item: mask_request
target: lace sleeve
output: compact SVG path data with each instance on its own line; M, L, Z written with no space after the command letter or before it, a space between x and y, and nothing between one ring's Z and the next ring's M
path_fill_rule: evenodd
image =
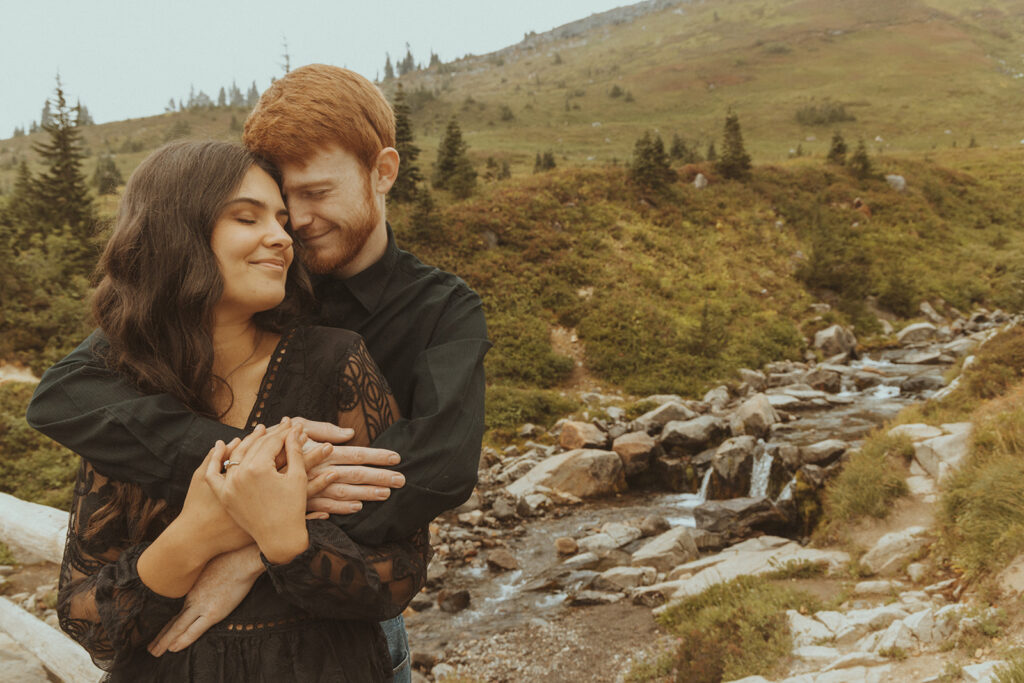
M355 436L347 443L358 446L367 446L398 418L398 407L385 378L378 368L362 340L357 338L351 345L344 361L338 369L337 390L338 426L353 428Z
M109 671L128 656L133 648L147 644L183 606L185 598L168 598L152 592L138 577L137 559L148 546L148 542L131 543L130 538L138 540L136 530L144 527L145 523L131 524L121 516L102 522L103 507L119 494L134 502L145 518L152 519L161 508L157 501L147 501L137 485L107 480L83 460L77 477L66 545L60 573L57 609L61 628L88 651L97 667Z
M400 614L425 583L427 566L431 556L428 533L423 529L407 540L372 547L359 545L329 521L307 521L310 540L309 548L287 564L275 565L262 558L270 578L278 592L303 609L315 615L335 619L356 619L376 622L392 618Z

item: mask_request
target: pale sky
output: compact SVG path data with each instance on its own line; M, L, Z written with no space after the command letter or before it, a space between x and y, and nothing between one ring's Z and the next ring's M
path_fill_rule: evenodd
M219 88L235 80L244 93L254 80L261 93L282 70L283 43L286 38L293 67L317 61L345 66L373 79L382 72L386 53L401 59L407 41L417 62L427 63L432 50L445 62L469 54L484 54L518 42L527 31L542 32L586 16L632 3L628 0L294 0L278 3L261 0L56 0L46 2L4 2L0 62L0 139L10 137L15 126L25 126L38 119L45 100L52 95L58 71L72 105L79 98L98 123L160 114L170 98L187 98L191 84L216 99Z

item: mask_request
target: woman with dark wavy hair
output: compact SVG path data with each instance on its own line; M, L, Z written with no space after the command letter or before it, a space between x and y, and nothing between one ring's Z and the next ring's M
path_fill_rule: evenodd
M323 460L327 448L314 445L285 415L332 422L355 431L354 445L366 445L398 417L393 397L357 334L340 329L289 325L311 302L309 282L297 259L274 169L238 146L214 142L180 142L162 147L141 164L127 183L115 227L100 263L101 281L93 299L93 314L110 345L101 350L106 363L149 393L169 393L199 413L249 432L244 438L217 444L192 475L183 504L157 498L134 482L108 479L83 460L78 476L60 582L58 612L62 628L85 647L112 680L221 681L373 681L390 679L389 655L378 622L399 614L423 584L430 552L424 531L405 541L372 548L356 543L321 514L306 516L306 498L329 484L329 473L307 483L307 471ZM184 650L153 657L145 648L177 614L203 567L219 555L255 544L265 569L236 610Z

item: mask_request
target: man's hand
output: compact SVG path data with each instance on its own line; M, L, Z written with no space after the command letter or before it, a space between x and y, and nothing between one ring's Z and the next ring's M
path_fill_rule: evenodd
M211 627L225 618L241 603L264 568L259 558L259 549L254 544L241 549L220 555L208 563L187 595L183 609L161 632L147 648L154 657L159 657L167 651L177 652L189 646Z
M304 450L309 483L307 490L307 513L353 514L362 508L362 501L378 501L388 499L391 489L403 487L406 481L402 474L385 468L400 463L400 456L393 451L368 447L339 445L352 438L354 431L325 422L318 422L294 417L291 424L299 424L310 441L334 445L329 449L324 446L321 452L317 446L306 446Z

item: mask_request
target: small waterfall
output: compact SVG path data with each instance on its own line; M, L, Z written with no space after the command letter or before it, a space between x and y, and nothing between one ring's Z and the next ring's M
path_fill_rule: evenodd
M796 480L795 481L795 477L788 482L780 493L775 502L783 502L791 500L793 496L793 488Z
M713 468L709 466L703 477L698 496L698 500L704 503L707 499L707 494L713 469Z
M773 456L763 451L755 455L751 476L749 495L751 497L763 497L767 495L773 460Z

